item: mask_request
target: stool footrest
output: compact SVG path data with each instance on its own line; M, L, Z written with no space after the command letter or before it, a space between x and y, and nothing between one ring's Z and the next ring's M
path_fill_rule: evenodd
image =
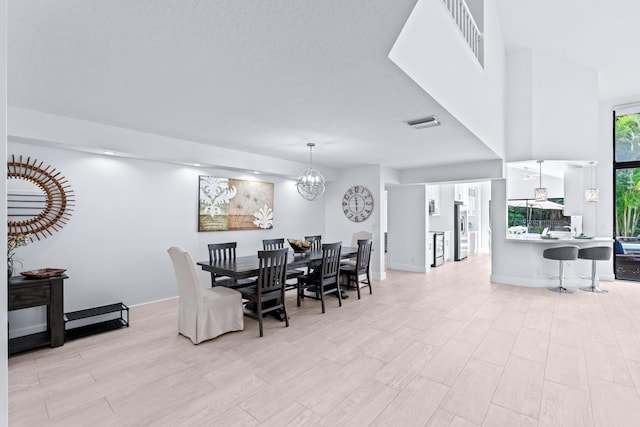
M548 290L561 293L575 293L575 291L573 290L568 289L562 286L559 286L555 287L551 287L547 288Z

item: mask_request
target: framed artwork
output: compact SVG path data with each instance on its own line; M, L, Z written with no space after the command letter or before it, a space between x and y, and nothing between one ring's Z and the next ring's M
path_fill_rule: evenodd
M221 231L273 229L273 208L274 184L272 183L207 176L199 176L199 202L198 231Z

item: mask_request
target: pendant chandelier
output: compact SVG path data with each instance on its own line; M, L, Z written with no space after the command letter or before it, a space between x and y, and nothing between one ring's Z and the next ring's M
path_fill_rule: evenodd
M542 175L541 168L543 161L544 160L538 160L539 168L539 187L535 189L535 200L538 201L546 201L547 199L547 189L543 187L541 182L542 180Z
M310 150L310 155L309 168L302 171L297 179L296 187L298 192L305 200L312 201L319 199L323 194L325 190L325 182L324 178L320 173L320 172L312 167L312 150L316 143L309 142L307 145Z
M585 201L588 202L598 202L599 200L599 191L594 185L594 166L595 162L590 162L591 168L591 185L589 189L585 190Z

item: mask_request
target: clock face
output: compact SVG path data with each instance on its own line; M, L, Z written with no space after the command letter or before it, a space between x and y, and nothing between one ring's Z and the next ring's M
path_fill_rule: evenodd
M367 219L371 214L373 210L373 195L365 186L353 186L346 191L342 200L342 210L347 218L354 222L361 222Z

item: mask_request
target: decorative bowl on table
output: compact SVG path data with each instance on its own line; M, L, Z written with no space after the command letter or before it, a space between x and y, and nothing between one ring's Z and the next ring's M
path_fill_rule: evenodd
M302 240L292 239L287 239L291 247L294 251L296 253L307 253L310 251L311 247L311 242L306 241Z
M45 268L23 272L19 273L27 279L39 279L43 278L54 277L60 275L66 271L66 269L54 268Z

